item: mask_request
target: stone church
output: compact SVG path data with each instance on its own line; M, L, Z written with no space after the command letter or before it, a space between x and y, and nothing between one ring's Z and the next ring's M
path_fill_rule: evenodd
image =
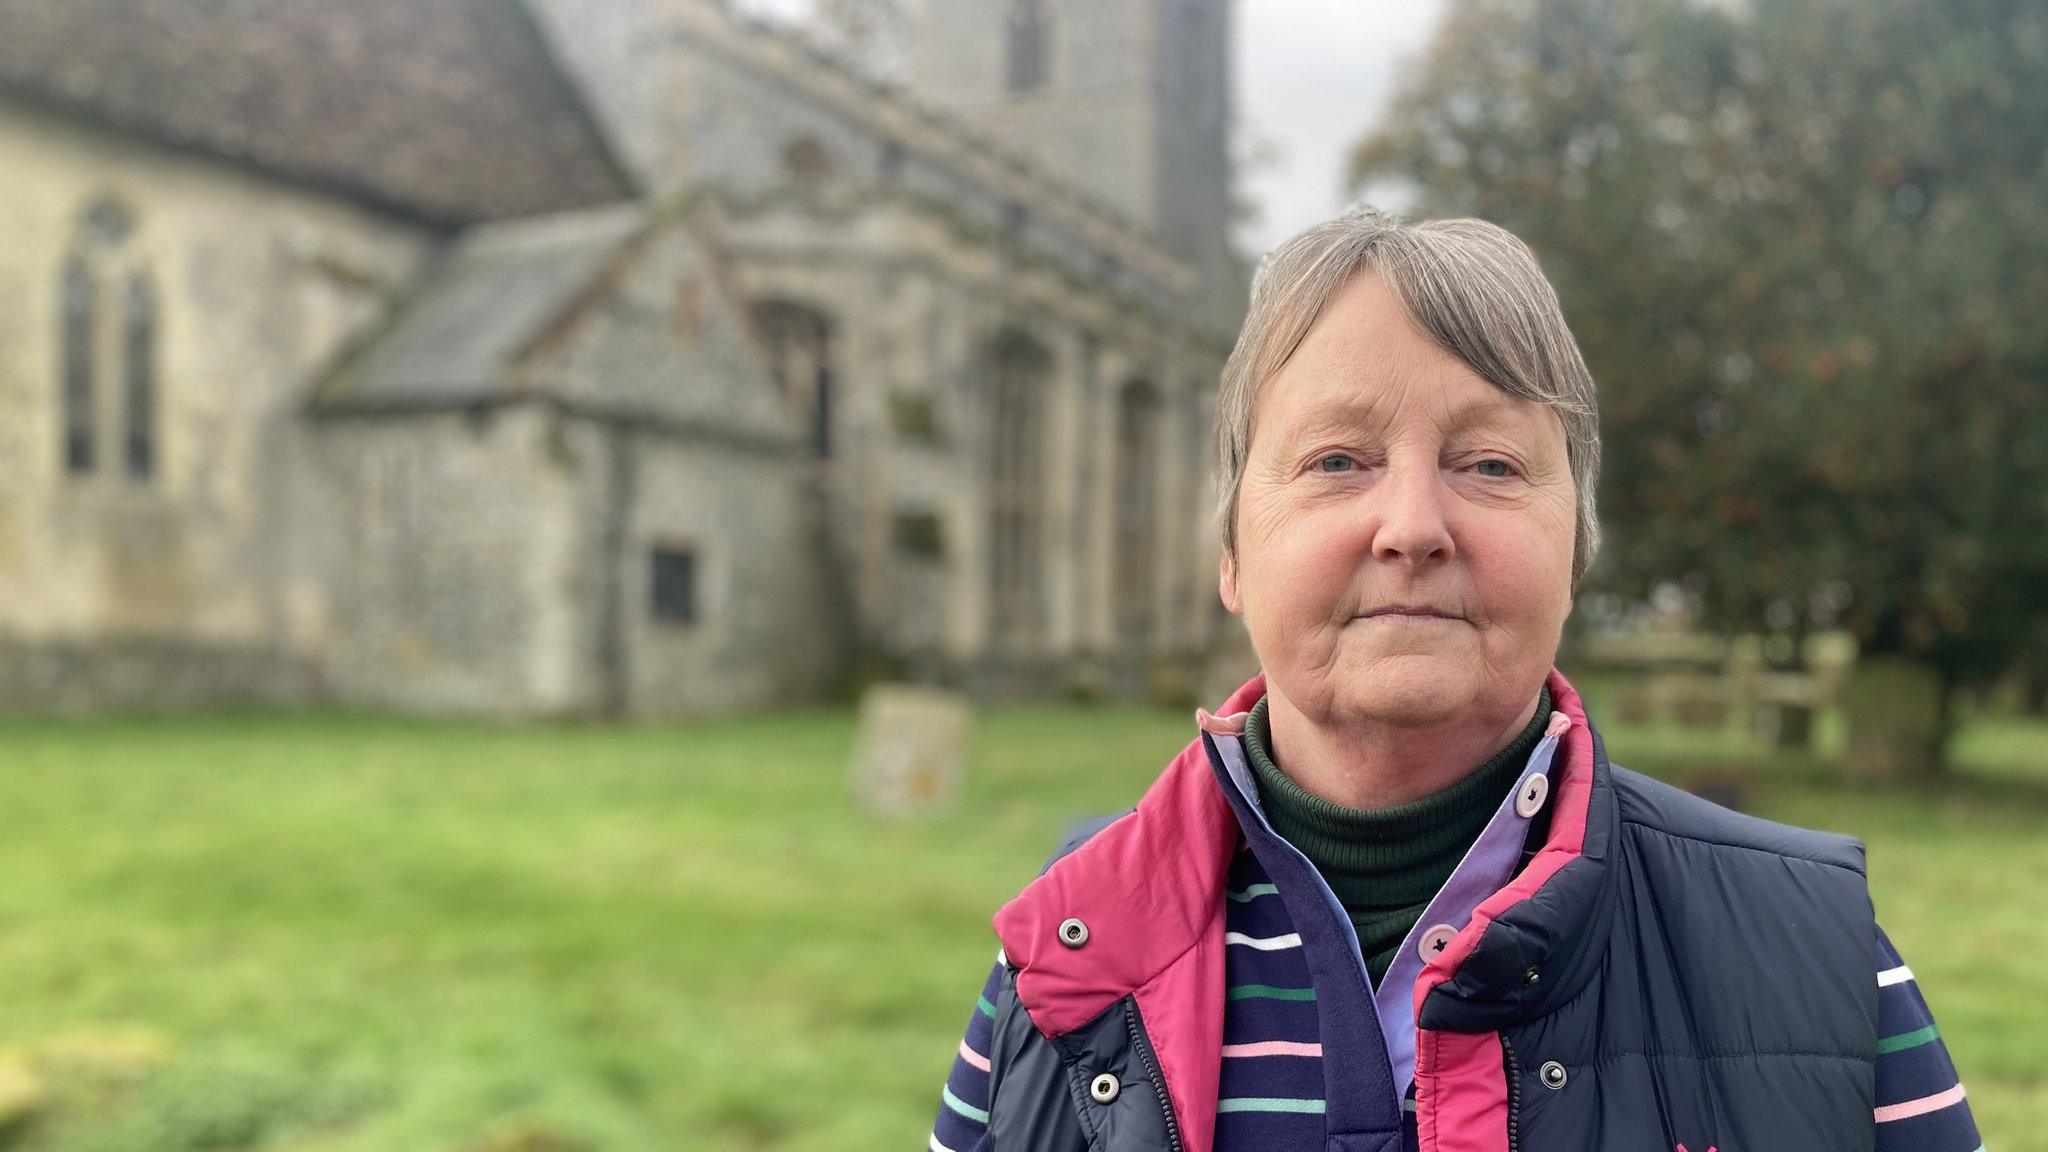
M0 0L0 709L307 704L520 716L700 713L813 699L866 675L908 676L989 693L1134 692L1187 676L1220 630L1206 465L1215 382L1241 314L1246 272L1228 243L1229 0L931 0L914 15L902 83L875 81L797 32L700 0Z

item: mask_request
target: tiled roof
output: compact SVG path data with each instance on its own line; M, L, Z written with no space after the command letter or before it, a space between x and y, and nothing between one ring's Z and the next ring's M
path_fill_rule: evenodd
M586 207L631 197L634 192L568 77L556 64L521 0L0 0L0 93L59 108L112 127L228 158L430 220L453 224Z
M645 212L636 206L620 207L482 226L465 233L404 313L329 389L326 399L358 404L464 402L504 395L511 367L536 336L557 320L611 263L646 222Z

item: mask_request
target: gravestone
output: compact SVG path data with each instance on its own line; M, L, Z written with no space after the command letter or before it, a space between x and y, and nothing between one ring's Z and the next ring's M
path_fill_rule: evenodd
M1892 783L1925 781L1940 773L1946 716L1939 671L1926 664L1900 656L1882 656L1860 659L1846 680L1841 699L1848 730L1844 762L1845 775L1851 780Z
M853 785L861 805L871 813L899 815L947 807L957 795L971 728L971 710L964 696L936 689L900 684L884 684L868 689L861 702L859 731L852 765Z

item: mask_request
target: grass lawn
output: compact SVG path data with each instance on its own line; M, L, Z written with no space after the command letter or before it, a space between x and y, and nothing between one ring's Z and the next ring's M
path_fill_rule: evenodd
M1129 708L1014 708L981 716L964 804L942 817L890 825L852 812L845 777L852 713L832 710L652 728L502 727L321 716L0 722L0 975L0 1148L60 1152L235 1150L482 1152L921 1148L957 1040L995 950L989 915L1033 875L1058 830L1076 817L1126 806L1193 731L1186 715ZM1843 792L1795 761L1760 772L1748 803L1763 814L1854 833L1869 841L1879 914L1917 973L1957 1058L1992 1149L2048 1148L2048 726L1982 722L1962 737L1963 782L1940 794ZM1720 740L1661 732L1609 731L1617 761L1682 778L1700 769L1757 761Z

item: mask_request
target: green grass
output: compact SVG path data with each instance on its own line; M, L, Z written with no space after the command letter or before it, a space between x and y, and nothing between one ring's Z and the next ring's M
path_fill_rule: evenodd
M0 1148L71 1152L291 1149L299 1152L845 1149L920 1147L956 1043L995 950L988 917L1034 874L1056 832L1078 816L1126 806L1193 732L1186 715L1138 709L996 708L980 717L964 802L947 815L898 823L863 818L851 808L846 772L852 714L822 711L659 728L499 727L324 716L0 722L0 975ZM1750 804L1763 814L1855 833L1869 841L1879 914L1922 979L1993 1149L2048 1149L2048 915L2048 726L1984 722L1963 734L1964 780L1942 793L1844 792L1802 761L1772 760L1755 775ZM1669 732L1609 732L1616 760L1674 776L1757 760L1722 739Z

